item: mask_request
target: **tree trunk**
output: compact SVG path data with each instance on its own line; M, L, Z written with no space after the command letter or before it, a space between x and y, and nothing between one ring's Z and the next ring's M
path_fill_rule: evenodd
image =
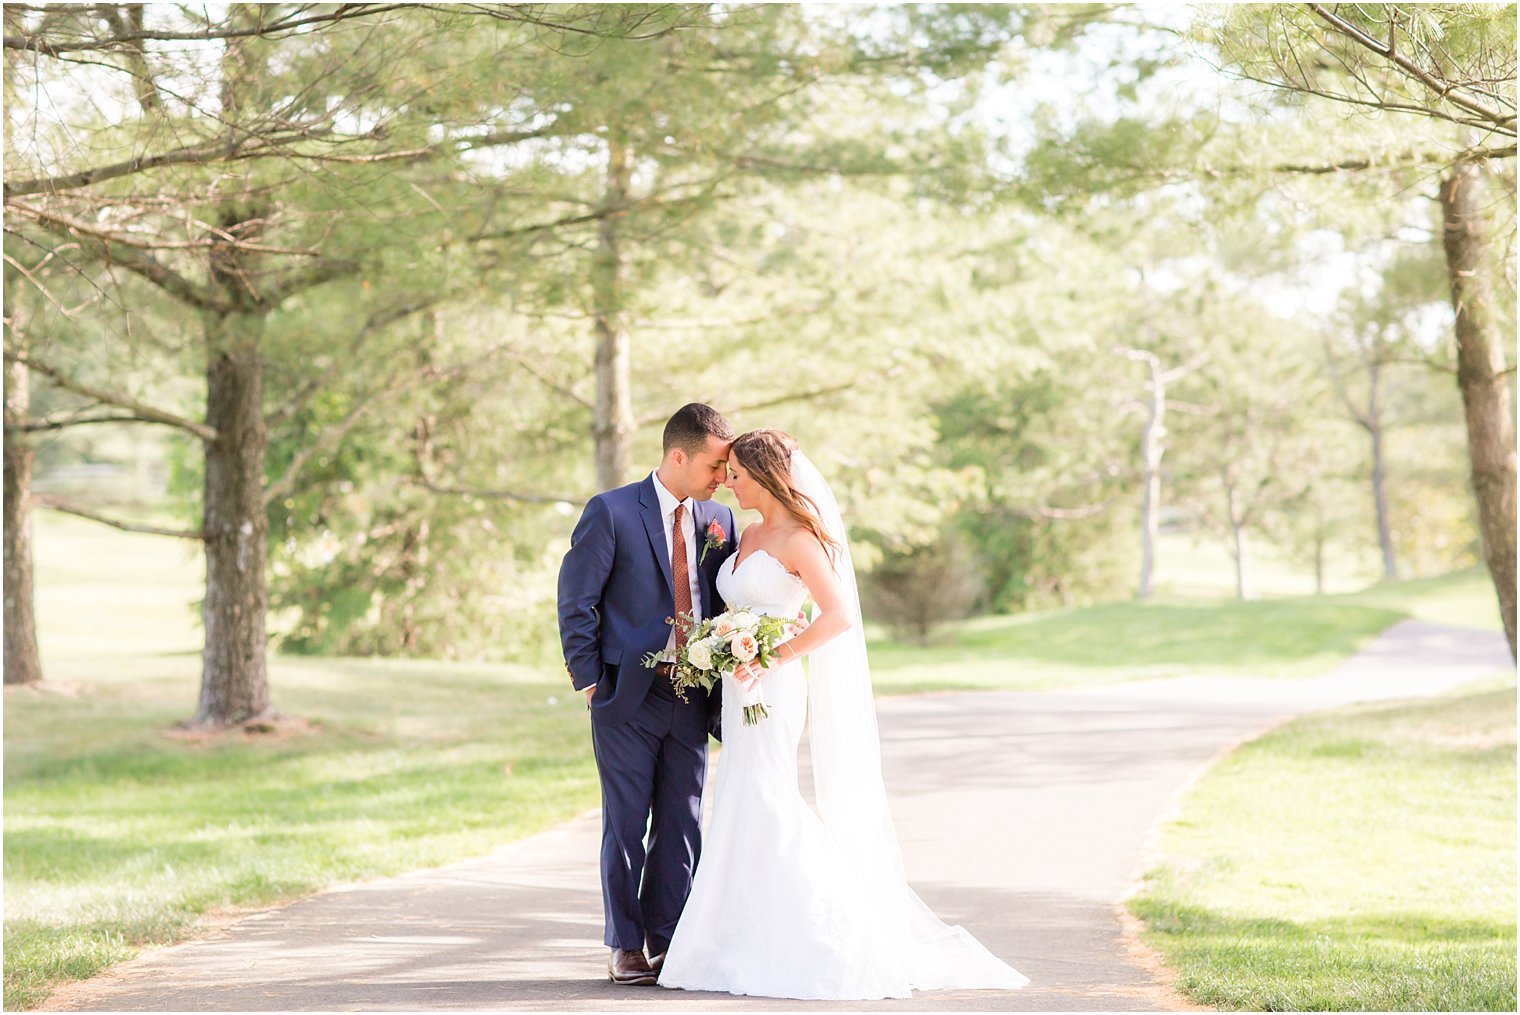
M217 431L217 439L206 446L203 529L206 533L206 588L203 609L205 636L200 704L193 725L222 728L271 711L266 672L266 629L267 595L265 577L267 518L263 505L266 435L262 403L262 362L258 342L264 319L259 314L234 312L208 321L207 423Z
M622 485L628 472L634 424L631 405L630 382L631 342L622 322L622 291L624 267L619 246L617 215L605 214L598 223L599 243L592 269L593 320L596 339L595 371L597 384L593 426L598 491ZM610 139L603 211L626 207L631 171L631 159L623 142Z
M1315 536L1314 563L1316 595L1323 596L1325 592L1325 573L1326 541L1321 533Z
M1484 249L1479 167L1471 164L1458 164L1440 186L1444 225L1443 236L1455 321L1458 356L1458 381L1465 407L1472 481L1476 499L1484 554L1497 594L1512 658L1516 650L1516 459L1513 414L1503 346L1495 333L1493 310L1483 262Z
M207 423L218 433L215 441L206 444L203 500L206 568L203 608L204 644L200 704L191 725L218 729L271 713L266 666L266 620L268 604L265 572L268 526L263 502L267 433L263 410L261 337L267 309L250 282L260 274L252 256L230 243L215 243L209 251L208 272L232 311L206 314ZM256 47L244 40L230 41L222 58L221 103L223 116L235 123L252 99L259 71ZM217 236L246 241L257 239L267 221L268 208L230 198L219 208ZM252 4L232 4L228 12L229 24L251 24L260 16Z
M1245 526L1233 523L1233 554L1236 572L1237 598L1243 601L1255 599L1255 595L1250 583L1249 574L1248 548L1245 533Z
M413 656L418 650L420 643L420 628L416 616L416 604L427 579L426 568L428 557L430 527L427 519L423 518L416 524L408 525L404 531L400 562L404 599L400 616L397 622L400 654Z
M30 508L30 491L34 453L29 436L18 428L30 411L27 367L7 362L4 389L3 428L3 540L3 617L4 685L38 683L42 676L36 638ZM27 344L27 298L21 294L22 275L9 264L4 272L3 285L7 351L24 355ZM3 71L8 95L14 82L12 61L7 60Z
M1148 362L1151 375L1149 415L1142 433L1141 449L1143 477L1143 491L1141 524L1142 558L1138 598L1147 599L1154 594L1155 547L1159 536L1159 510L1161 494L1161 465L1165 450L1164 439L1165 435L1166 387L1161 375L1159 360L1153 357Z
M1376 524L1385 580L1396 580L1398 576L1397 560L1392 538L1392 530L1387 492L1387 474L1383 425L1380 415L1379 392L1380 368L1375 366L1370 373L1370 388L1367 417L1365 423L1371 442L1372 464L1372 482Z
M1387 490L1386 462L1383 436L1381 428L1373 428L1371 432L1372 444L1372 481L1376 524L1383 565L1383 575L1386 580L1396 580L1398 576L1397 558L1393 541Z
M1242 509L1240 491L1226 474L1224 481L1227 498L1228 517L1231 529L1231 553L1235 567L1237 598L1243 601L1255 598L1249 579L1248 547L1245 533L1246 525L1244 519L1247 513Z
M24 364L7 364L4 423L4 681L6 685L35 683L43 679L36 637L30 510L29 503L34 453L29 436L18 427L26 419L29 409L28 372ZM13 296L7 307L15 327L21 312L17 300Z

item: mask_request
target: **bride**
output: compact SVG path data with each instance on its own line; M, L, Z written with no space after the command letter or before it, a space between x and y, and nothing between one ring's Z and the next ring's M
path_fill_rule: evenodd
M907 885L880 773L880 751L855 579L845 529L830 488L791 438L777 429L744 433L731 446L728 484L742 508L759 510L762 520L745 528L737 551L718 571L718 591L730 608L789 617L811 596L816 608L812 625L780 646L770 669L748 663L723 678L723 748L708 831L691 892L662 964L658 982L665 987L800 999L845 1000L910 997L912 989L1018 988L1029 982L964 931L941 923ZM797 787L797 749L808 712L818 814L808 807ZM770 715L751 727L742 723L743 694L758 682ZM808 678L797 660L810 655Z

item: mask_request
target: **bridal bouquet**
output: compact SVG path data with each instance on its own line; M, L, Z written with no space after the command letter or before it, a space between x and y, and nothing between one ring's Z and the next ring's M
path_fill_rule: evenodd
M724 674L732 673L742 663L754 661L763 667L770 662L777 647L799 629L799 620L741 610L728 611L694 624L692 616L683 614L679 621L688 630L686 644L678 651L672 647L643 657L646 667L665 662L674 663L673 683L677 695L685 702L685 690L695 687L710 690ZM754 725L768 715L760 684L757 680L747 688L740 689L745 725Z

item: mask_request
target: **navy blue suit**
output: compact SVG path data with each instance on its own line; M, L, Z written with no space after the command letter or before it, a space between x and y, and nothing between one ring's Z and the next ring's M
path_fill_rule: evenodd
M719 695L690 690L685 703L676 698L668 682L643 663L644 655L666 647L675 610L669 547L653 476L642 481L596 495L585 507L558 575L558 615L564 657L575 689L597 685L591 703L592 734L603 799L602 874L607 946L632 951L649 946L652 955L664 951L685 903L700 850L700 812L709 732L718 734ZM701 616L710 617L722 610L715 583L718 568L735 548L733 513L723 505L697 500L692 509L697 555L700 559L708 525L716 520L724 532L723 546L708 551L697 567Z

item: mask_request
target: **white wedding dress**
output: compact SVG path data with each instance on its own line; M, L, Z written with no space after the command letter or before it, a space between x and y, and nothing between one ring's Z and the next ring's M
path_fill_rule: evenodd
M723 747L716 774L711 815L692 890L670 944L658 982L664 987L799 999L846 1000L910 997L913 989L1021 987L1027 979L996 958L960 927L947 927L930 913L901 877L900 859L894 872L858 859L808 805L799 792L797 754L808 711L808 685L800 662L770 669L761 680L769 717L750 727L743 724L741 694L731 674L723 676ZM766 551L731 556L719 571L716 586L729 607L793 617L809 595L803 583ZM895 835L889 833L890 851L897 858ZM819 671L813 680L829 680L829 673Z

